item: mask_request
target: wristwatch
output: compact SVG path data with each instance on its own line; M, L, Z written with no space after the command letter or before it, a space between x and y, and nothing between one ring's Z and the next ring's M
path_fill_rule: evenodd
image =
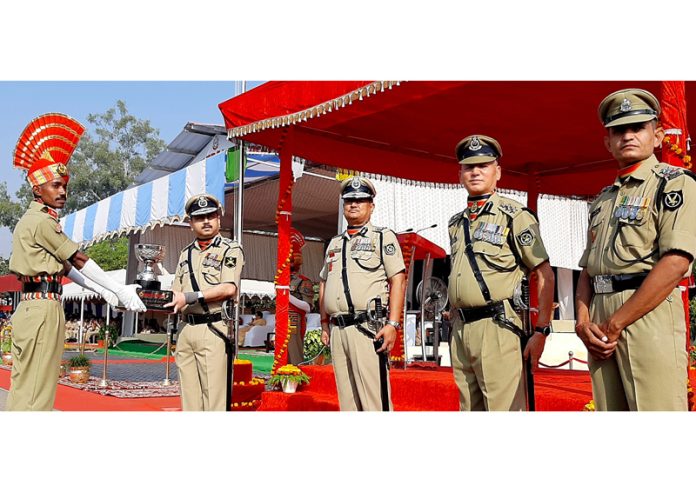
M386 321L387 322L385 323L394 327L398 330L402 328L402 325L398 322L390 320Z
M552 329L550 324L545 326L539 327L535 327L534 330L535 333L540 333L544 335L545 337L552 333Z

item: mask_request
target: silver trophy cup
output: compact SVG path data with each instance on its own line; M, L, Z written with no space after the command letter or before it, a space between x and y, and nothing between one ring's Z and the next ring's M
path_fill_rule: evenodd
M157 279L157 275L155 269L155 264L160 262L165 256L166 249L163 245L151 244L137 244L135 247L135 253L137 257L144 265L144 269L137 274L136 281L142 288L139 292L140 298L148 309L169 311L170 309L161 307L172 300L173 293L170 291L165 291L161 290L161 282Z

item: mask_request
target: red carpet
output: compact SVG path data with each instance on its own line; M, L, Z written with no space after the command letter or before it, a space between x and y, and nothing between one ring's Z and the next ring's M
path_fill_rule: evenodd
M458 395L451 368L440 368L436 370L413 369L403 370L394 369L390 371L390 379L392 390L392 402L396 411L458 411ZM592 398L590 377L588 372L553 369L539 369L535 376L536 404L538 411L580 411ZM265 392L259 410L266 411L291 410L338 410L338 401L335 388L333 368L329 366L304 366L303 370L311 377L311 383L306 386L301 386L296 394L286 394L279 392Z

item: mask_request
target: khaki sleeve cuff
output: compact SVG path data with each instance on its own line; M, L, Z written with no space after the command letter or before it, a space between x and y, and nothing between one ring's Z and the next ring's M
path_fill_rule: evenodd
M65 239L67 240L56 250L55 255L60 261L66 261L76 253L79 249L79 247L76 243L69 239Z
M684 231L670 231L670 232L659 237L659 248L660 256L662 256L670 251L677 250L684 252L690 255L692 259L696 258L696 236L692 233Z

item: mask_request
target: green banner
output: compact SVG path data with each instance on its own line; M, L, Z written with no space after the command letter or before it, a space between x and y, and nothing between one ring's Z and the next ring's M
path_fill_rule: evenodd
M239 162L240 150L237 146L233 148L229 148L226 155L226 170L225 174L227 183L236 182L239 178ZM244 171L247 167L246 155L244 155Z

